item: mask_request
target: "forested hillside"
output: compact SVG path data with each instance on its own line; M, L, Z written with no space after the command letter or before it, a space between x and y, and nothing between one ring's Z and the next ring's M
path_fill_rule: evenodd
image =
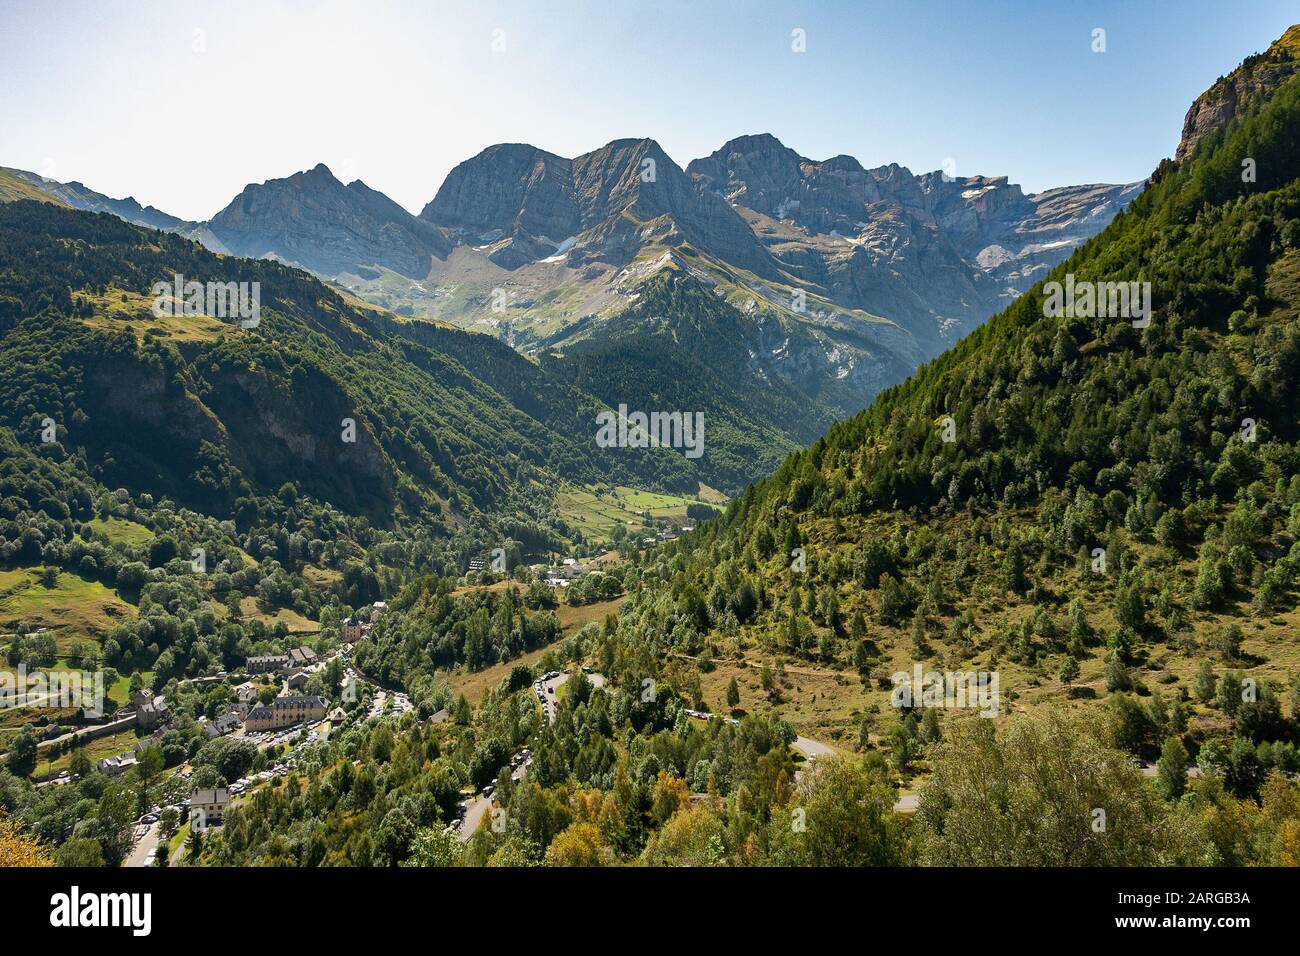
M169 724L142 741L131 769L115 777L66 731L86 720L74 707L0 718L0 810L22 827L0 830L24 854L71 866L123 862L154 799L166 844L157 865L572 866L1300 866L1300 140L1300 77L1290 67L1295 27L1270 52L1248 60L1250 97L1227 97L1243 73L1210 87L1176 161L1163 161L1134 203L1005 311L804 449L806 416L830 417L843 396L764 378L773 335L685 269L667 268L599 331L581 327L534 363L489 338L367 307L291 268L212 255L188 241L103 217L21 200L0 207L0 611L10 666L108 665L117 698L148 686L169 701ZM704 411L707 455L699 464L671 449L596 448L593 417L636 390L652 410ZM165 319L150 311L150 284L172 275L261 282L263 317L255 329L207 315ZM732 488L770 461L773 475L739 492L722 511L674 500L695 527L678 538L631 485L693 491L704 481ZM562 487L587 486L592 511L625 503L611 547L583 546L557 512ZM319 708L265 736L252 709L298 692L321 696ZM177 810L199 789L231 788L221 827L184 825ZM250 657L308 651L314 665L264 674ZM898 691L924 672L937 676L938 701ZM951 699L978 675L990 697ZM1062 287L1092 293L1057 309ZM357 442L339 441L342 420L354 420ZM213 726L240 712L238 732Z
M808 335L800 328L783 329L774 315L767 320L774 328L767 329L706 290L693 277L667 269L647 282L636 304L592 329L592 335L565 346L561 356L543 354L544 367L613 406L630 403L631 410L679 410L703 413L706 426L706 452L700 464L705 480L718 488L735 489L747 485L746 475L771 473L790 451L809 442L835 419L835 407L851 407L851 395L833 394L828 401L807 391L807 383L776 378L781 366L762 361L772 342L789 347L790 336Z
M889 674L914 665L1001 671L1005 715L1041 708L1105 709L1121 718L1124 748L1153 759L1171 739L1212 763L1250 763L1236 789L1254 793L1269 767L1293 769L1297 706L1300 650L1294 640L1300 548L1300 408L1294 387L1300 353L1300 84L1294 80L1210 137L1182 164L1164 164L1132 208L1048 276L1048 281L1150 282L1155 309L1147 328L1128 319L1049 316L1042 286L805 451L790 456L771 480L753 486L722 518L668 549L669 587L647 591L629 614L660 651L728 657L775 653L861 674L862 690L821 727L845 740L888 738ZM1241 704L1243 679L1254 696Z
M605 481L695 490L689 462L669 450L597 449L593 440L598 400L548 377L528 361L490 338L443 330L394 335L401 327L373 309L355 308L311 277L272 262L220 257L176 236L144 230L113 219L32 202L0 205L0 355L7 371L0 396L0 421L35 442L46 417L56 422L60 446L85 449L87 468L106 483L169 496L212 513L238 513L244 501L291 481L303 492L384 525L405 519L452 527L464 519L546 521L557 483ZM210 316L159 317L152 314L151 286L178 274L196 280L259 282L262 323L254 330ZM355 422L355 442L343 441L344 418Z
M514 673L438 732L414 730L394 748L379 740L386 771L360 777L331 751L307 788L263 797L205 853L207 862L389 861L423 865L642 864L1295 865L1300 694L1295 577L1300 562L1300 450L1293 379L1300 352L1300 82L1293 82L1204 142L1189 159L1160 168L1145 196L1047 280L1151 282L1151 325L1136 329L1130 317L1047 316L1042 287L854 419L841 423L731 505L725 516L633 563L624 577L631 597L624 610ZM892 703L893 674L913 668L998 672L1002 696L994 719ZM483 824L463 846L432 820L448 774L488 780L494 771L501 826ZM528 684L541 670L585 662L605 677L602 689L575 675L550 724L537 726ZM526 780L508 774L505 755L527 741L533 750ZM373 828L320 827L308 822L321 812L339 823L365 806ZM426 586L422 612L440 620L452 609ZM342 752L376 752L374 738L352 740ZM507 600L491 612L509 628L516 605ZM731 716L696 720L685 709Z

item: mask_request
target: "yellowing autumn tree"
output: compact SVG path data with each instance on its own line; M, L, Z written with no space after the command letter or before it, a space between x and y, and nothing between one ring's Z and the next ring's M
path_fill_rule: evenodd
M39 840L24 833L17 823L0 815L0 867L49 867L53 865L51 855Z
M604 857L603 846L599 830L591 823L574 823L557 835L550 845L545 856L546 865L564 867L594 867L602 865Z
M658 824L664 824L675 812L690 807L690 797L689 790L685 781L660 769L653 789L651 815Z

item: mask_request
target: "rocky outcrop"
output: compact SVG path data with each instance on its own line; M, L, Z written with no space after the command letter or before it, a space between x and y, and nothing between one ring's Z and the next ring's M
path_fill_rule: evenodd
M491 246L490 259L506 268L515 268L529 261L550 256L565 239L582 231L581 215L573 195L572 161L529 145L501 143L454 167L433 199L423 209L419 218L447 230L458 242Z
M689 163L687 172L707 188L733 203L777 219L791 219L816 232L853 232L860 225L864 206L881 198L881 193L874 178L852 157L838 156L823 162L815 162L801 157L769 133L735 138L709 156Z
M1176 161L1184 160L1207 135L1226 127L1231 120L1240 116L1267 96L1283 82L1300 71L1300 25L1293 25L1263 53L1249 57L1229 75L1221 78L1193 102L1186 115L1181 138L1175 156Z

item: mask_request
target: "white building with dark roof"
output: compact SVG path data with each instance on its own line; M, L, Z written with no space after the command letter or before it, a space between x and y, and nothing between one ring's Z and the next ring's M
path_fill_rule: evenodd
M221 823L226 809L230 803L231 797L228 788L215 788L195 790L190 799L191 826L201 827Z

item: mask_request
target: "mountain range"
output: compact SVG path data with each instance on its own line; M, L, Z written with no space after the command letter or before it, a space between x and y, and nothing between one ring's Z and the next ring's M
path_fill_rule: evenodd
M713 693L763 660L799 660L792 701L772 694L771 706L804 719L799 732L869 753L888 746L894 766L907 767L911 732L894 721L900 671L999 674L1008 724L1093 710L1109 746L1180 771L1191 754L1211 786L1251 801L1269 776L1293 779L1292 745L1300 719L1295 632L1300 588L1300 285L1300 25L1211 87L1191 106L1185 140L1126 211L1017 300L950 349L794 456L715 520L670 547L663 560L684 583L669 610L666 587L623 610L628 632L676 660L694 658ZM942 779L921 802L914 822L938 834L962 826L1016 829L1000 788L990 798L973 763L969 777ZM1054 310L1048 288L1055 281L1091 288L1135 281L1148 282L1154 307L1148 322L1106 309ZM996 839L979 856L958 840L929 861L967 865L999 858ZM1262 859L1263 849L1237 854L1221 843L1207 859ZM960 718L945 712L942 734L959 733ZM746 711L769 706L757 692L743 700ZM1176 803L1184 785L1164 790Z
M358 297L409 318L431 319L490 334L542 361L563 363L579 352L588 379L614 379L632 336L656 353L658 367L677 379L693 372L687 365L668 363L681 344L655 307L656 290L685 281L719 302L747 355L734 369L754 391L743 404L714 401L699 409L741 424L750 419L776 453L763 454L741 478L758 478L788 450L811 440L833 421L851 414L1008 303L1131 202L1142 184L1073 186L1027 195L1004 177L952 177L938 171L917 176L897 164L868 170L848 155L813 162L766 134L740 137L682 169L652 139L621 139L571 160L525 144L496 145L455 167L418 217L359 180L344 185L325 165L246 188L207 223L186 222L130 199L115 200L75 183L57 183L22 170L0 169L0 197L34 191L73 208L111 213L130 222L192 237L217 253L278 260L305 269ZM692 343L695 359L706 363L734 346L702 333ZM644 409L658 398L624 375L627 392L610 398Z
M0 533L9 662L102 661L120 684L165 696L170 724L116 781L58 734L74 726L67 712L5 731L4 805L36 852L55 844L59 866L128 860L140 811L177 793L164 770L189 764L188 788L251 787L213 833L193 823L177 863L210 865L1285 866L1300 860L1300 390L1300 25L1196 99L1181 144L1118 215L1124 186L1025 197L1003 180L860 170L850 159L807 162L768 137L748 137L680 170L649 141L625 141L572 161L513 146L456 173L419 218L321 168L253 189L230 215L162 230L120 218L161 214L63 183L55 196L27 174L0 170ZM252 737L209 732L256 660L302 647L330 657L306 681L334 729L263 754ZM314 276L276 249L423 287L452 316L466 280L415 279L366 258L479 271L479 282L558 274L550 299L514 284L497 337L364 300L360 272ZM838 303L877 279L867 257L892 251L935 281L974 255L968 295L1034 277L1015 300L969 330L932 314L915 325ZM678 536L616 528L606 553L557 516L559 499L620 483L655 522L651 489L689 491L711 481L736 493L723 511L684 508L699 524ZM630 399L649 409L705 409L708 449L698 462L670 448L607 448L591 440L595 416ZM958 342L809 441L810 423L853 401L864 380L825 373L812 356L850 342L882 381L887 334L900 364L926 353L923 329ZM156 308L156 280L170 275L259 284L260 322ZM619 307L560 315L610 275L623 275ZM1055 283L1096 292L1088 307L1053 306ZM1129 284L1143 286L1152 310L1138 317L1116 307ZM572 571L524 563L546 551L576 552ZM1053 266L1053 250L1102 219L1111 221Z

